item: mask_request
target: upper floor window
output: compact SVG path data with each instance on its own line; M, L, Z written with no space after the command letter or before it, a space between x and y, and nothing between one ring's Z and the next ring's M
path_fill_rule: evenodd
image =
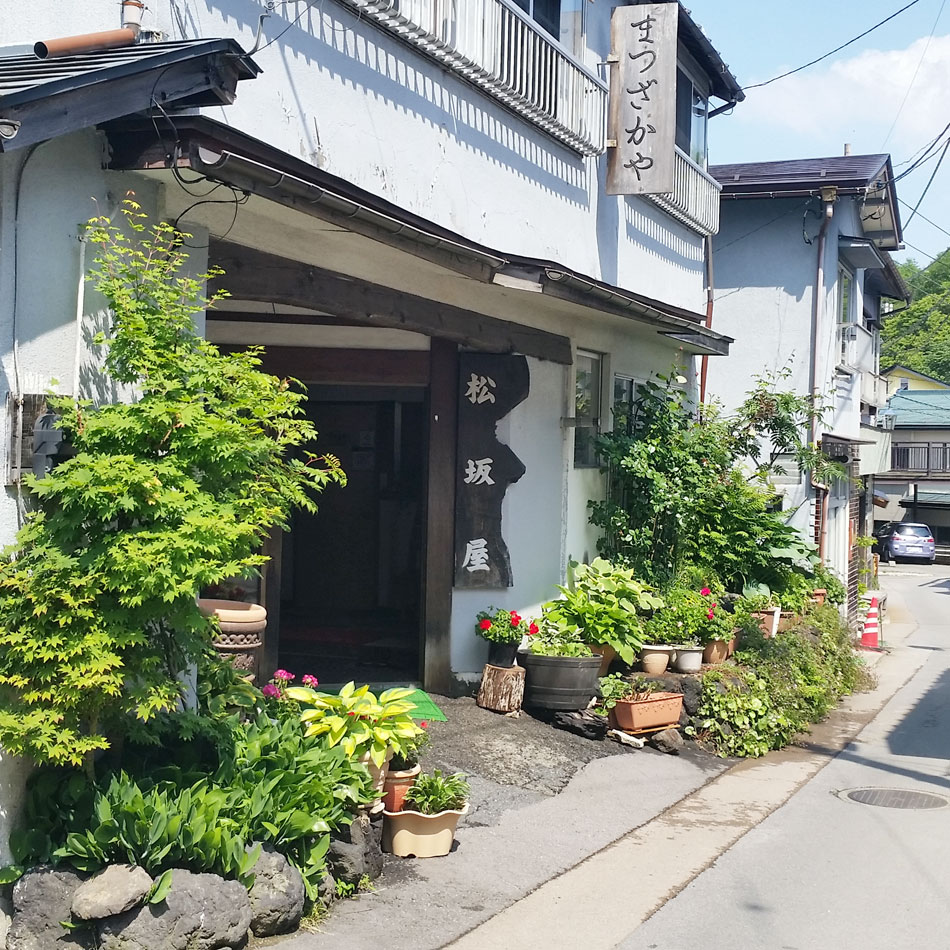
M847 268L839 265L838 272L838 323L843 324L848 324L855 321L854 288L854 276Z
M582 40L584 32L585 5L589 0L509 0L516 6L525 12L546 32L559 41L564 48L574 56L580 57L582 50Z
M694 162L702 168L706 168L707 148L707 128L708 98L705 93L681 67L677 69L676 104L676 122L675 145Z

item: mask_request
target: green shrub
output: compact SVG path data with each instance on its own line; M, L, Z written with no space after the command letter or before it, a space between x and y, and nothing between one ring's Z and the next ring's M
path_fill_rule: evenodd
M863 663L853 649L851 632L834 607L825 606L811 610L798 626L775 638L764 638L755 622L743 624L741 635L741 648L736 655L737 667L711 670L703 674L703 694L696 725L688 727L689 733L710 739L722 755L758 756L787 745L793 737L824 717L841 697L867 685L869 678Z

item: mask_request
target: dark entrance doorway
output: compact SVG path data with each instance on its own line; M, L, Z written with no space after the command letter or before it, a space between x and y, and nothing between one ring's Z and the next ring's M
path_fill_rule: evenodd
M318 451L338 456L348 479L346 487L330 486L320 495L317 515L297 511L290 533L284 536L281 558L281 598L278 664L298 674L310 672L326 685L348 682L403 683L421 680L422 601L425 542L426 426L425 387L311 385L307 411L319 430Z

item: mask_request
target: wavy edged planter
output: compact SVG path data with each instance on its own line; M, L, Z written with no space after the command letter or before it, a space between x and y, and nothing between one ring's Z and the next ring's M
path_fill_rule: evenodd
M220 655L230 660L236 669L246 674L253 680L257 671L262 643L260 636L266 628L267 609L260 605L241 601L199 598L197 602L200 612L206 616L214 616L218 619L219 630L214 641L215 648Z
M526 653L523 658L526 674L524 705L554 710L576 711L586 708L597 691L597 679L602 660L601 656L575 657L542 656Z
M390 770L385 774L383 802L385 811L392 812L402 811L405 798L421 771L421 766L417 764L413 768L405 770Z
M468 813L469 806L467 802L461 810L448 810L429 816L413 810L385 811L382 844L383 850L400 857L414 856L418 858L444 856L450 852L460 817Z
M618 700L609 714L611 725L626 732L640 732L678 725L683 705L683 693L658 692L643 700Z

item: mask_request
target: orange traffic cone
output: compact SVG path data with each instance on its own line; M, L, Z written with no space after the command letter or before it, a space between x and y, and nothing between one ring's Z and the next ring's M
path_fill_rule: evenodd
M861 638L861 644L862 648L873 650L879 650L879 618L878 601L877 597L872 597L865 621Z

